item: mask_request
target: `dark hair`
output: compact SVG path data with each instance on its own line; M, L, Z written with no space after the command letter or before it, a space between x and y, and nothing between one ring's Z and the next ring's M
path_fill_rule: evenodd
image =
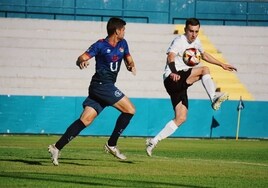
M188 25L196 26L199 25L200 27L200 23L198 19L196 18L188 18L185 23L185 26L187 29Z
M111 17L113 18L110 18L107 24L107 30L108 36L110 36L116 32L116 29L120 29L124 27L126 24L126 22L125 21L121 19L116 17Z

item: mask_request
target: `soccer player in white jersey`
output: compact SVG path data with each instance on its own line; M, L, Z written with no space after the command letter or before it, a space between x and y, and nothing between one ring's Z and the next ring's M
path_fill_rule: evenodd
M216 89L213 81L211 77L209 68L205 66L190 67L186 65L183 61L183 54L186 49L192 48L196 48L201 54L201 58L209 63L219 66L228 71L236 71L236 68L231 65L222 63L209 54L205 52L200 41L197 37L199 32L200 27L200 23L198 19L194 18L190 18L186 20L185 29L184 27L185 33L176 37L172 42L167 51L167 61L164 74L164 85L168 94L170 95L171 100L175 113L175 117L166 124L165 126L154 138L146 140L146 151L149 157L151 156L153 150L159 141L163 140L174 133L180 125L181 125L186 121L188 109L188 102L187 89L194 83L201 79L203 85L212 103L212 107L214 110L218 110L222 102L228 99L228 94L224 93L219 93L215 91Z

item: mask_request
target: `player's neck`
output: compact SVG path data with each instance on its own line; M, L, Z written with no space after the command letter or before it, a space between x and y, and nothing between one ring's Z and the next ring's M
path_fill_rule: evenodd
M108 40L109 44L113 46L116 46L119 41L119 40L116 35L113 35L109 37Z

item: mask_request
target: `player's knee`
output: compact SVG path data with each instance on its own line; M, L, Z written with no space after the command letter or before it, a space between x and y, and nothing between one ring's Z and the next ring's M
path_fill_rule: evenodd
M180 117L176 117L174 121L176 125L180 125L186 121L187 119L187 117L185 116L178 116Z
M89 126L93 121L95 119L89 118L80 118L80 119L84 124L85 126Z
M132 107L127 109L127 112L124 113L126 113L134 115L136 112L136 110L134 106L132 106Z
M97 115L87 114L82 114L80 118L80 119L84 124L85 126L89 126L94 120Z
M181 123L184 123L187 119L187 117L185 116L181 117L180 118Z
M83 112L80 117L80 119L84 124L85 126L89 126L94 120L97 116L97 112L95 110L91 110L91 108L86 108Z

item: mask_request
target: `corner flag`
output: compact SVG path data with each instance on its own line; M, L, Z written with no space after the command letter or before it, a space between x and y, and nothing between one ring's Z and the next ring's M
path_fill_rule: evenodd
M240 95L240 100L238 106L237 107L237 111L242 110L245 108L244 104L242 100L242 97Z

